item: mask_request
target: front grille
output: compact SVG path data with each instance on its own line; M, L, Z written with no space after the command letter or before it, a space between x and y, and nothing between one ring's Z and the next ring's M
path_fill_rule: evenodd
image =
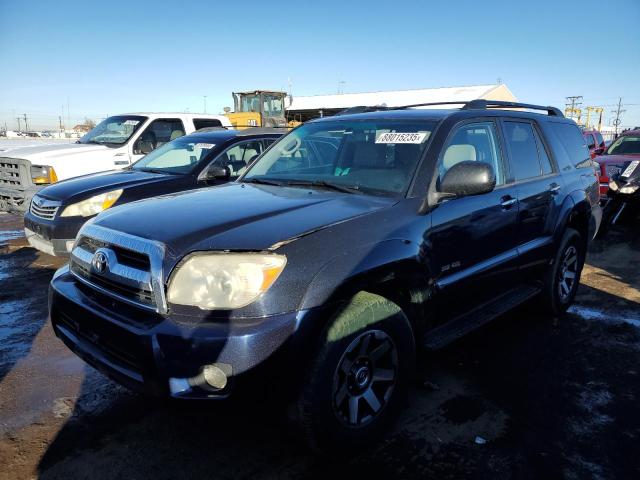
M118 259L119 263L143 270L148 271L150 270L150 261L148 255L114 245L109 245L105 242L89 237L82 237L78 245L94 254L97 249L109 247L114 251Z
M36 195L33 199L30 206L30 212L35 216L42 219L51 220L54 218L60 206L59 202L48 201Z
M83 283L101 294L116 298L126 303L163 313L167 311L162 278L162 261L164 249L161 245L151 241L90 224L84 227L80 232L75 246L70 255L70 271Z
M20 171L20 167L19 163L6 158L0 158L0 186L5 187L21 187L22 185Z

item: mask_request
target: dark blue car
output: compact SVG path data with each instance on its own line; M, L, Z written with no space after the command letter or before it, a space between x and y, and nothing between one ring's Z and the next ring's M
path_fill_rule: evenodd
M222 128L209 128L174 140L153 151L129 167L122 170L107 171L74 178L51 185L39 191L32 199L29 210L25 213L25 232L27 239L32 246L50 255L68 256L80 227L88 220L108 208L141 199L220 184L238 177L256 157L283 134L284 130L268 129L226 130Z
M234 183L132 203L106 211L80 231L68 265L57 272L50 288L50 314L55 333L77 354L119 382L142 392L188 399L219 399L241 395L247 385L260 384L296 403L302 428L313 447L338 450L376 438L402 404L418 349L437 349L530 299L556 317L564 313L575 297L589 240L596 234L601 217L596 171L579 128L554 107L475 100L458 109L373 108L308 122L281 138Z

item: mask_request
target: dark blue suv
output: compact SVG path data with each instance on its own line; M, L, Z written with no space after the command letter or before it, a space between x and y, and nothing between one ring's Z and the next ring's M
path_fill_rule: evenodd
M245 385L261 381L297 402L300 422L312 446L322 449L364 442L383 429L399 406L413 368L417 349L437 349L531 298L556 317L568 308L575 296L589 240L595 235L601 218L596 171L578 126L553 107L475 100L455 109L369 108L308 122L275 142L237 181L213 188L150 199L109 209L80 230L68 265L56 273L50 289L50 313L55 333L78 355L119 382L139 391L182 398L218 399L240 394Z

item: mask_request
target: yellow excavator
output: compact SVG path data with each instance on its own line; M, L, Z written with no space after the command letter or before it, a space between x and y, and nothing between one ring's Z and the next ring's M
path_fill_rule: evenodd
M259 90L244 92L233 92L234 106L234 112L230 112L230 108L225 108L225 114L236 129L243 129L255 127L275 127L284 128L297 126L300 122L293 121L288 123L285 114L285 104L286 92Z

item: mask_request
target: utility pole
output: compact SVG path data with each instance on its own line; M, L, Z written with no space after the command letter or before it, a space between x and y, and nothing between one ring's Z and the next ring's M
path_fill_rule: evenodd
M25 131L29 131L28 125L27 114L25 113L23 113L25 127Z
M580 115L581 111L579 107L581 106L583 97L581 96L570 96L566 97L566 101L567 99L565 111L565 116L570 117L575 117L576 114L578 114L578 120L580 119Z
M59 129L61 133L63 131L62 118L61 116L58 116L59 122Z
M18 126L18 132L21 132L21 119L20 117L16 117L17 122Z
M618 128L621 122L620 117L622 113L626 111L627 110L622 109L622 100L620 96L618 104L617 109L612 111L615 115L615 119L613 120L613 124L615 127L615 131L616 137L618 134Z

